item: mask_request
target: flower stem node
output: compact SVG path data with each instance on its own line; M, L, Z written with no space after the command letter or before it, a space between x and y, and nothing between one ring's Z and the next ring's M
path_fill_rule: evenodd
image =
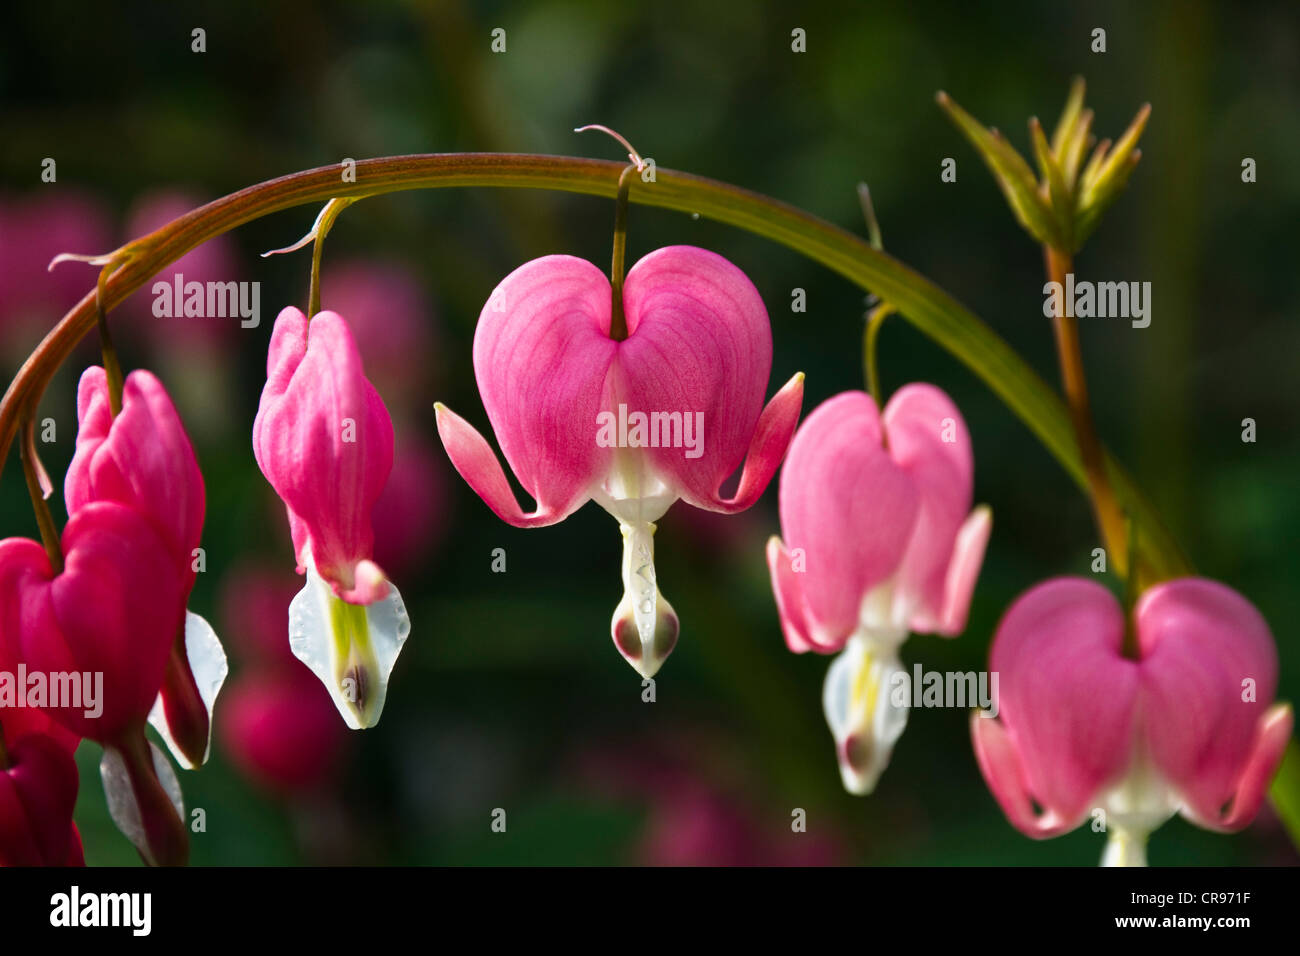
M676 645L680 630L680 622L673 608L659 591L654 566L653 534L656 526L648 521L619 525L623 538L622 574L624 594L613 615L611 631L615 646L626 660L645 678L653 677Z

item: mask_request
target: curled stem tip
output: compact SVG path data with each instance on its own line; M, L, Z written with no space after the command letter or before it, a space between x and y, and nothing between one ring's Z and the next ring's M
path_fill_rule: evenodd
M261 253L262 258L293 252L301 249L309 244L313 245L307 316L308 320L320 311L320 273L324 240L342 211L362 197L337 197L329 200L321 210L308 233L290 245Z
M869 188L865 182L860 182L857 187L857 192L867 227L870 245L878 251L883 250L883 243L881 231L877 220Z
M646 162L626 138L616 131L601 124L590 124L573 129L576 134L588 131L600 131L613 138L623 146L627 151L629 159L638 171L645 168Z

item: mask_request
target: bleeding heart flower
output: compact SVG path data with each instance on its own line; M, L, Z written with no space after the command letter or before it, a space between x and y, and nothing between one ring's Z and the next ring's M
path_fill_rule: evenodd
M624 541L623 596L612 621L612 634L618 650L643 676L652 677L677 642L677 616L658 590L653 563L654 524L678 498L701 509L734 514L754 504L776 471L794 429L802 399L802 374L797 375L763 408L772 352L770 325L760 296L745 274L721 256L699 248L675 245L648 254L628 272L622 294L628 336L620 341L611 337L612 300L610 280L590 262L570 256L548 256L523 264L499 284L481 313L472 350L476 377L488 418L511 470L538 505L532 513L523 512L489 443L467 422L441 405L436 406L439 432L455 468L500 518L518 528L558 523L592 498L619 521ZM735 495L721 498L720 487L744 463Z
M48 713L74 734L110 744L143 726L158 693L174 635L175 611L182 587L171 553L150 522L132 509L110 502L94 502L76 511L62 533L63 571L55 575L43 546L31 540L13 538L0 541L0 626L30 670L47 674L73 672L103 674L102 714L89 716L78 706L47 707Z
M0 866L27 865L84 865L80 840L72 820L78 785L78 771L72 756L81 740L26 700L0 700ZM0 681L14 681L21 669L14 642L6 639L7 627L0 632ZM12 687L19 694L27 688Z
M205 763L210 748L212 708L228 670L225 653L214 631L203 618L185 609L199 566L205 495L202 476L191 444L176 409L161 382L148 371L137 370L125 377L120 414L112 416L105 370L97 365L84 371L78 389L78 432L75 452L65 479L65 499L70 516L94 501L116 501L147 518L166 543L183 587L173 629L173 644L163 683L149 720L184 767L192 769Z
M382 712L389 675L411 627L401 597L372 559L374 540L371 515L393 464L393 426L382 400L365 376L355 343L344 319L334 312L323 311L310 320L296 308L286 308L276 319L268 355L268 376L253 429L254 452L261 470L285 504L300 573L307 574L307 583L290 608L291 649L325 683L348 726L356 729L376 725Z
M72 820L79 783L77 766L70 752L54 739L43 734L27 734L0 749L0 866L83 866L84 862L80 839Z
M176 607L183 599L183 585L171 549L147 517L117 502L99 501L84 505L72 515L62 534L63 569L56 574L42 545L27 539L0 540L0 632L29 670L51 676L77 674L99 687L94 699L48 701L46 711L75 735L92 738L106 747L102 772L111 815L150 863L181 864L188 857L188 832L162 778L178 791L166 759L152 752L143 729L160 689L175 635Z
M956 635L964 629L971 597L991 528L991 512L984 505L972 511L973 453L963 418L946 394L931 385L911 384L897 391L880 416L871 395L847 391L825 402L809 415L795 436L779 483L782 536L768 541L767 557L782 627L789 648L796 652L840 653L827 673L823 705L834 736L844 785L858 795L872 791L906 723L911 684L897 653L910 632Z
M1125 613L1113 595L1100 584L1083 578L1056 578L1036 586L1013 603L998 628L991 650L990 669L1000 674L1000 715L995 720L972 716L972 737L981 772L1010 822L1029 837L1042 840L1073 829L1091 817L1102 822L1109 837L1103 865L1143 865L1148 834L1178 812L1200 827L1223 831L1239 830L1254 819L1293 727L1290 705L1273 703L1277 677L1277 652L1266 621L1246 599L1223 584L1194 577L1169 581L1148 589L1135 605L1127 637Z

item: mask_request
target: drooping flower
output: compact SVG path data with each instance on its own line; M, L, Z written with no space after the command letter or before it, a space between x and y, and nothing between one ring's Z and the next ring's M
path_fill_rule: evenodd
M622 291L627 338L611 338L611 281L590 262L570 256L548 256L523 264L499 284L481 313L472 349L476 378L489 421L508 464L537 507L529 514L521 508L490 445L470 424L440 404L436 406L439 432L455 468L500 518L519 528L557 523L593 499L619 521L624 541L623 596L611 623L617 650L645 677L653 676L676 643L679 620L658 589L653 562L654 525L677 499L709 511L736 513L754 504L776 471L794 429L802 399L802 374L796 375L764 408L772 351L770 324L760 295L741 270L717 254L687 245L650 252L629 271ZM735 495L723 499L719 488L744 463Z
M181 583L181 596L175 612L174 640L165 675L150 721L182 765L191 769L205 763L210 746L212 709L227 672L226 655L208 621L185 608L202 558L200 544L205 508L204 484L195 454L177 411L161 382L147 370L132 371L125 379L120 414L112 416L105 370L95 365L84 372L78 388L78 430L76 450L65 479L65 499L70 516L94 501L112 501L130 508L148 519L167 545Z
M0 630L0 866L43 865L84 865L84 859L73 816L78 786L78 771L72 755L81 740L26 699L28 687L19 685L20 661L4 630Z
M58 674L65 690L45 704L46 712L75 735L95 740L106 747L101 769L111 815L150 863L181 864L188 856L188 830L180 818L178 790L167 762L146 740L143 729L159 693L175 635L177 606L183 599L183 585L169 545L144 515L114 501L96 501L79 508L68 521L60 541L64 567L56 573L44 548L32 540L11 538L0 542L0 632L30 672L40 672L49 681Z
M380 718L392 668L411 627L400 595L373 559L372 513L393 464L393 427L383 401L364 374L357 348L344 318L326 310L310 320L297 308L287 308L277 317L268 353L267 377L253 431L253 448L260 468L286 506L299 572L307 575L306 585L290 607L290 643L294 653L324 682L349 728L372 727Z
M1244 597L1220 583L1198 578L1175 579L1149 588L1136 603L1129 622L1117 599L1100 584L1083 578L1057 578L1040 584L1017 599L1001 621L992 644L990 668L1001 676L998 718L972 717L972 740L982 774L1011 824L1037 840L1063 834L1088 820L1098 821L1108 835L1103 865L1144 865L1147 836L1176 813L1209 830L1234 831L1248 825L1258 810L1290 734L1293 718L1289 704L1273 704L1278 668L1274 640L1263 617Z
M831 398L809 415L795 436L779 485L782 538L771 538L766 554L783 631L791 651L839 654L828 671L823 698L845 787L852 793L870 793L887 764L894 744L905 727L911 681L899 662L898 651L910 632L955 636L964 629L971 597L991 528L991 513L984 505L972 511L973 453L963 418L946 394L931 385L911 384L897 391L880 416L870 394L850 391Z
M78 788L78 770L71 753L55 740L43 734L28 734L5 744L0 762L0 866L82 866L84 861L80 839L72 819Z

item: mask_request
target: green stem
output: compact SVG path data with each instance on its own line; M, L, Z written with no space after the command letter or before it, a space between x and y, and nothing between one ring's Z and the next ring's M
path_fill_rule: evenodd
M102 268L96 284L96 316L109 401L110 417L115 419L122 409L124 379L119 360L112 342L107 320L107 310L103 302L106 282L113 266L109 265Z
M880 303L868 314L864 337L864 373L868 389L879 410L883 409L882 400L882 390L879 382L877 358L877 340L880 328L885 320L894 310L888 303Z
M908 321L966 364L1042 442L1080 487L1087 488L1087 478L1066 409L1059 396L989 327L942 289L860 237L794 207L735 186L667 169L658 169L655 189L638 190L633 202L702 216L740 228L792 248L887 301ZM340 183L336 165L300 172L246 188L193 211L124 247L104 288L103 305L110 309L167 265L201 243L249 221L299 205L418 188L481 186L539 188L615 197L625 163L529 154L439 154L374 159L357 162L357 183ZM72 309L52 330L20 370L0 403L0 462L11 445L19 422L34 410L53 373L95 321L93 293ZM1140 552L1150 579L1188 574L1188 564L1151 507L1113 458L1105 456L1105 469L1124 507L1138 522Z
M624 341L628 336L623 300L623 288L625 268L626 240L631 176L638 171L636 165L628 165L619 178L616 202L614 233L610 276L612 293L610 337L615 341Z
M64 565L59 534L47 503L40 478L40 466L36 455L33 422L29 420L23 427L23 437L20 446L20 454L26 482L43 544L55 576L62 572Z

